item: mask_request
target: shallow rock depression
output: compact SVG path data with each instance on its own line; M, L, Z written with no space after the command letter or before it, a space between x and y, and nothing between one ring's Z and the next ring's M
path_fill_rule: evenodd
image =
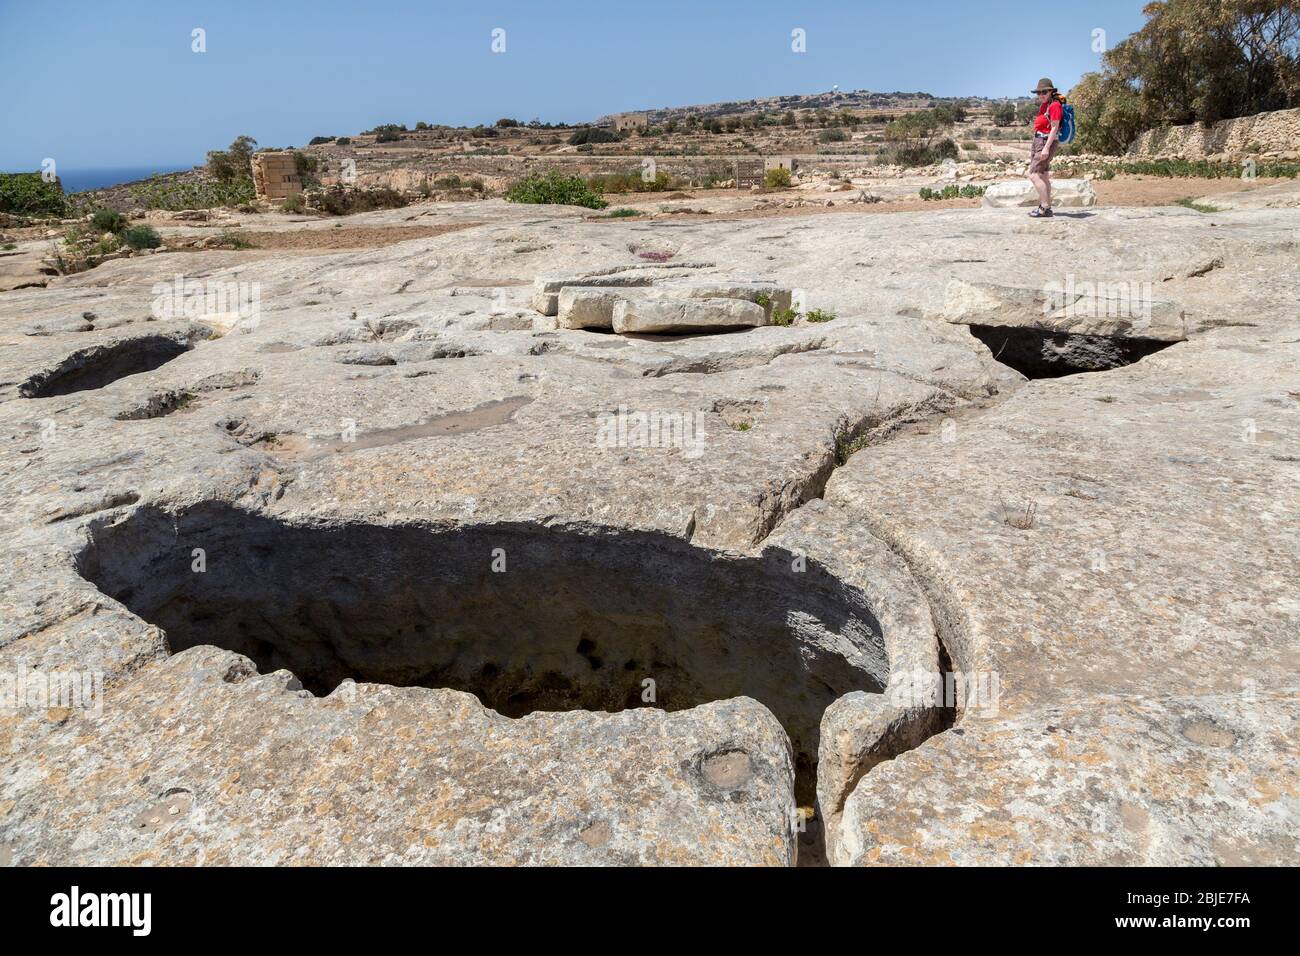
M262 672L286 668L319 696L345 680L466 690L503 715L516 718L537 710L615 710L651 706L672 711L739 696L753 697L771 709L792 738L800 798L811 799L821 716L828 705L850 691L879 692L888 681L888 664L880 626L861 593L818 567L776 548L754 557L698 548L666 535L552 528L520 523L444 528L358 524L295 524L212 503L176 513L147 508L91 529L91 542L79 557L79 572L104 592L165 631L172 653L207 643L248 656Z

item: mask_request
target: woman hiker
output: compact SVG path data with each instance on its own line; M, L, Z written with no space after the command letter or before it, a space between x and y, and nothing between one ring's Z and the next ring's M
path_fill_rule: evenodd
M1063 115L1063 108L1057 96L1058 92L1050 78L1042 78L1033 92L1039 97L1039 109L1034 121L1034 133L1029 170L1029 178L1039 194L1040 205L1028 215L1035 218L1052 217L1053 213L1051 206L1050 164L1058 144L1058 135Z

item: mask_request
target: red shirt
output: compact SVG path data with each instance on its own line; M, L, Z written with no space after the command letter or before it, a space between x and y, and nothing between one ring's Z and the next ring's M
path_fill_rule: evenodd
M1040 107L1035 121L1034 128L1036 133L1049 134L1053 122L1060 124L1063 117L1063 111L1060 102L1055 99L1051 99Z

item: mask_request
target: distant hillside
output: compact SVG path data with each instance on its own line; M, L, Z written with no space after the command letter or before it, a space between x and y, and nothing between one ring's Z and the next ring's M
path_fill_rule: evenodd
M625 111L647 113L650 124L656 124L695 116L702 119L741 114L823 109L880 110L884 111L921 109L942 103L959 101L974 104L992 102L982 97L936 97L926 92L898 92L884 93L861 90L775 96L737 101ZM595 119L595 125L605 125L612 122L612 114Z

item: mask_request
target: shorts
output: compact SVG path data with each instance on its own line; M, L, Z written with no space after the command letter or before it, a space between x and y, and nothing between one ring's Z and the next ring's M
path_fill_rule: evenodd
M1049 143L1049 137L1035 135L1031 150L1030 173L1049 173L1051 160L1044 155Z

